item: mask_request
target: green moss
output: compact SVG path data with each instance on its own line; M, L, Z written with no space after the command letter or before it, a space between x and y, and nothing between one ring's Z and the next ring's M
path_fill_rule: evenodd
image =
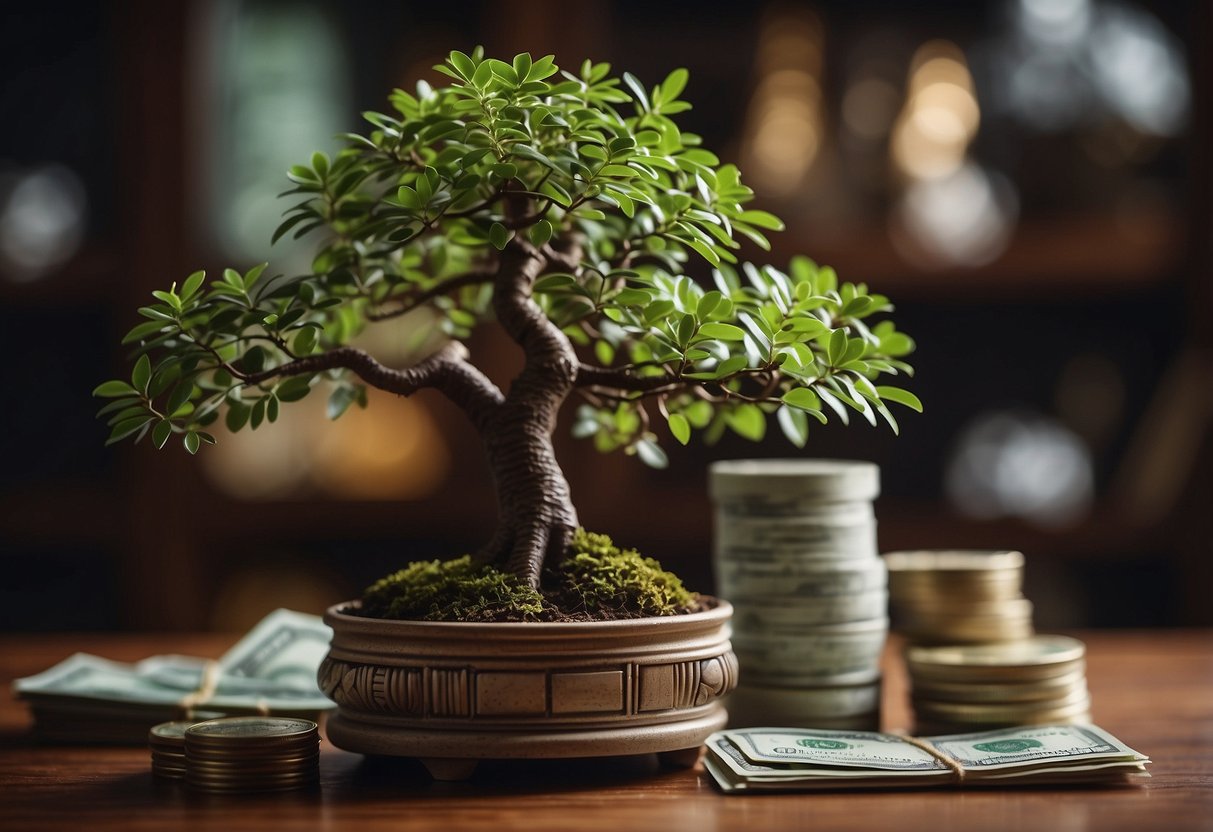
M545 572L541 591L530 590L513 576L489 566L475 566L468 555L454 560L416 562L368 587L362 599L362 615L392 619L462 621L540 621L599 620L683 614L697 608L698 596L686 590L676 575L662 569L658 561L618 547L607 536L579 530L574 535L567 558Z
M522 621L543 618L547 605L540 593L522 584L514 577L488 566L475 566L468 555L456 559L413 562L403 569L380 580L366 590L362 600L362 613L372 617L395 619L465 621Z
M685 589L680 579L672 573L663 569L658 561L640 555L636 550L618 548L608 536L578 529L570 545L570 556L558 565L554 571L559 581L558 590L566 612L608 613L612 617L631 617L675 615L694 607L698 597Z

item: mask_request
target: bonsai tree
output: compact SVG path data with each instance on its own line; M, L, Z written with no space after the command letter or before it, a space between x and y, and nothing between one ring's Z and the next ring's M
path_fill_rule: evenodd
M552 57L487 60L478 49L471 56L455 50L437 69L452 80L441 89L419 82L415 95L398 89L389 97L393 113L365 113L370 132L342 136L347 145L332 159L321 153L289 171L294 203L273 238L319 232L324 242L306 275L271 275L265 264L206 283L203 271L158 292L123 341L137 346L130 380L107 380L94 393L114 400L100 410L113 427L109 442L149 435L159 449L177 434L191 454L214 439L205 429L222 415L228 430L257 429L315 388L327 388L330 418L366 401L367 385L402 396L433 387L459 406L483 438L498 494L497 532L475 557L537 588L545 563L565 555L579 519L550 439L561 407L574 393L580 401L571 429L604 451L624 451L655 467L667 464L656 427L661 421L682 445L699 429L712 442L728 431L759 441L772 415L791 443L804 446L810 421L856 412L874 425L880 417L896 430L888 402L921 408L911 392L874 383L879 375L911 372L902 360L914 343L888 320L869 326L870 317L893 307L862 284L840 284L833 270L796 257L787 271L737 260L741 237L769 250L766 232L783 229L775 215L745 207L753 195L732 164L723 164L674 118L691 106L680 98L689 74L679 68L650 90L629 74L614 78L608 64L585 61L577 73L559 72ZM353 344L365 327L398 325L400 317L425 305L437 311L450 341L413 367L390 367ZM493 320L521 349L525 367L503 390L471 362L462 340ZM701 286L685 272L711 269L712 287Z

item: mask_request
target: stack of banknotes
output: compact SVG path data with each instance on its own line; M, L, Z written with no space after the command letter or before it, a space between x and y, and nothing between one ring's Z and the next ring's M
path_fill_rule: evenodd
M711 492L715 505L714 563L720 595L734 605L732 644L740 664L740 685L728 700L731 726L766 724L809 725L842 729L879 728L880 660L888 629L886 568L878 553L872 501L879 492L879 470L873 463L818 460L739 460L715 463L711 469Z
M979 733L911 738L891 734L783 728L730 729L710 736L703 765L725 793L971 785L990 786L1125 782L1149 776L1144 767L1150 760L1098 727L1088 725L1026 726Z
M245 714L266 714L315 718L321 711L336 707L317 687L316 673L331 641L331 631L319 617L280 609L265 618L218 661L175 655L155 656L131 665L78 653L40 674L15 681L15 696L27 702L34 719L34 734L42 739L55 742L145 744L150 729L157 724L187 718L198 720Z

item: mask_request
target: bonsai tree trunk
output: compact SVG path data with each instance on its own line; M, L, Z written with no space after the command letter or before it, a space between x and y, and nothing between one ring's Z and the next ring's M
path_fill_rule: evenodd
M481 424L498 498L500 523L492 541L479 555L484 561L493 562L537 588L545 559L561 557L578 522L567 482L555 456L551 440L559 408L574 387L579 363L569 340L531 298L531 286L545 264L545 257L534 247L515 238L502 251L494 287L494 310L501 326L524 350L525 365L503 400Z

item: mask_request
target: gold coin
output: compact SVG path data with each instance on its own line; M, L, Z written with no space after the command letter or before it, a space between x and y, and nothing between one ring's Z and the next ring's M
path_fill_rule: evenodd
M1023 641L1001 644L928 647L914 646L907 649L906 658L912 674L940 678L979 679L987 675L1010 675L1014 678L1041 678L1061 675L1085 656L1085 645L1077 639L1058 635L1038 635Z
M1061 676L1048 679L1018 683L1011 682L998 684L947 682L917 678L913 679L913 694L929 700L963 703L1003 702L1010 703L1054 700L1068 695L1078 687L1086 688L1085 668L1079 668Z
M891 573L952 572L975 572L1023 569L1024 558L1021 552L1010 550L916 550L885 553L883 557Z
M1065 699L1052 702L1038 702L1010 705L992 703L980 704L939 702L912 698L913 711L926 719L969 724L991 724L995 723L1012 725L1033 724L1043 724L1056 719L1061 719L1089 711L1091 697L1084 686Z

